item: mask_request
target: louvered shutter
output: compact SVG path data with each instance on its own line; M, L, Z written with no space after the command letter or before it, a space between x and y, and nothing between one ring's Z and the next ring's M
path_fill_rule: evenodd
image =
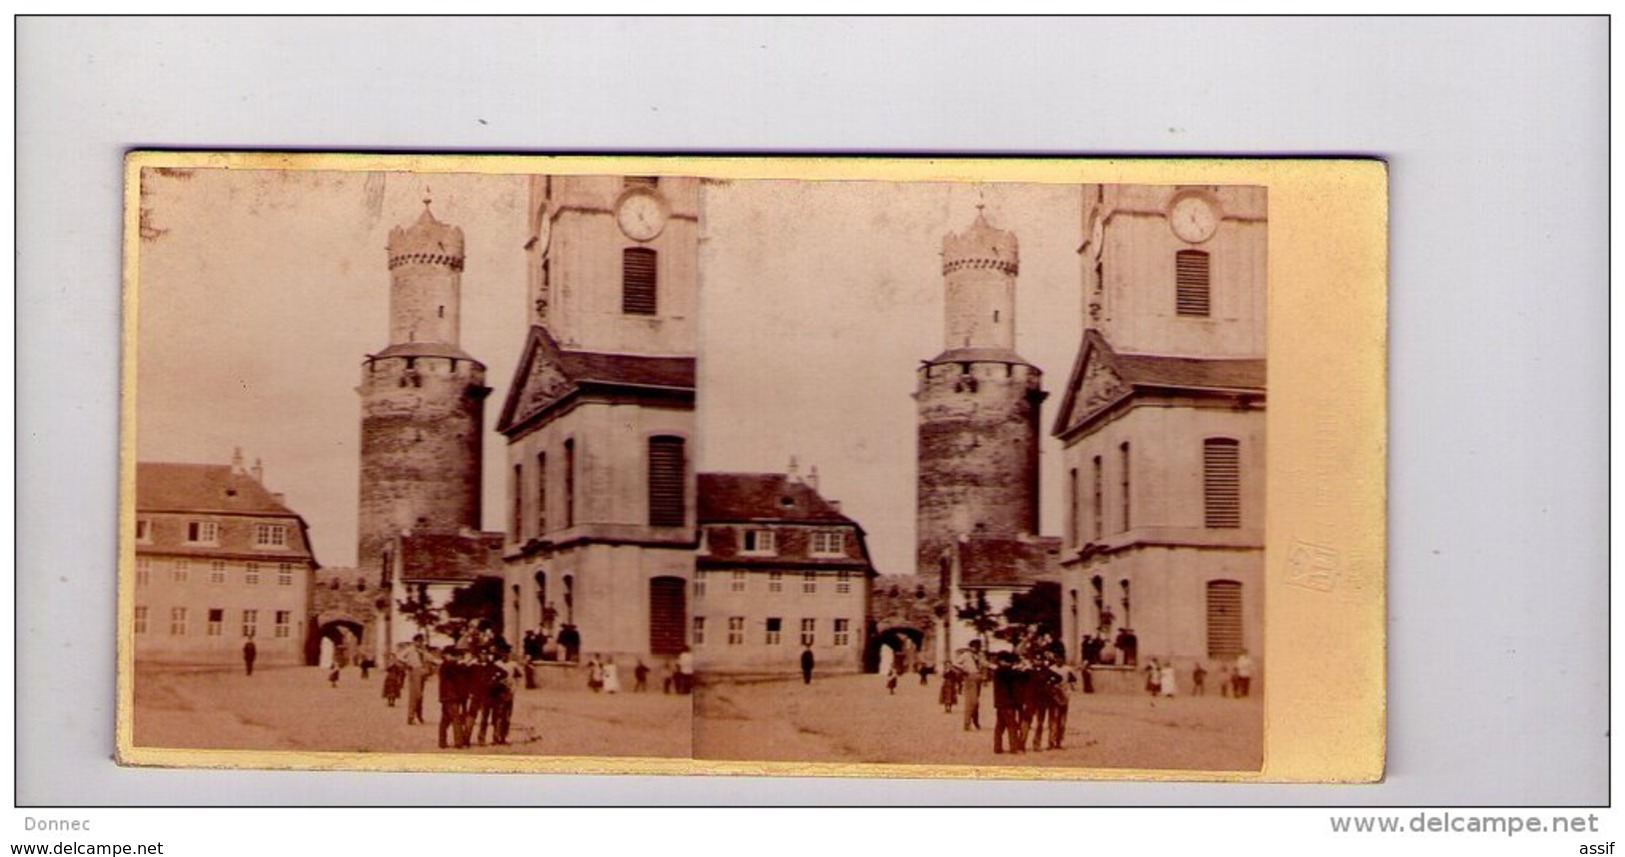
M649 248L634 247L623 250L623 313L653 315L657 313L657 253Z
M1234 440L1221 438L1204 440L1204 492L1205 526L1209 528L1239 528L1241 524L1239 472L1239 444Z
M1235 581L1222 580L1207 582L1207 620L1208 656L1214 658L1229 658L1238 655L1243 648L1242 601L1242 584Z
M649 441L649 524L653 526L676 527L686 524L684 465L684 439L675 437L655 437Z
M1209 255L1204 251L1188 250L1176 253L1176 311L1179 316L1210 316L1210 272Z

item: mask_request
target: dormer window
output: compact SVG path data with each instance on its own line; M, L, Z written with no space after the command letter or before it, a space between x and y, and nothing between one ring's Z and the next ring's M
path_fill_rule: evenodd
M811 555L817 557L840 557L845 555L845 533L838 530L813 531L811 541Z
M775 553L774 531L768 529L747 529L743 532L742 553L757 555L771 555Z
M188 521L187 526L187 535L186 540L188 544L213 545L218 545L218 524L210 521Z
M253 546L257 549L285 549L288 545L288 529L286 525L276 524L256 524L254 528L254 537Z

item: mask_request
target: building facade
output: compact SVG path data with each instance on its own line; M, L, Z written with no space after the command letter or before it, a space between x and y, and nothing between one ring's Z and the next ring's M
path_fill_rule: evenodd
M962 539L1008 539L1012 555L1037 535L1039 516L1039 417L1043 400L1042 371L1016 354L1016 282L1019 271L1019 245L1015 234L994 228L981 212L965 232L946 235L943 241L944 351L920 365L915 399L919 410L916 574L937 581L945 605L970 597L955 571ZM925 644L939 662L947 662L956 648L978 634L975 629L947 608L936 640ZM1028 586L1037 581L1001 577L999 586ZM992 579L970 569L965 579Z
M508 440L509 505L503 551L510 638L532 629L557 642L567 631L578 639L581 658L595 654L631 665L674 658L689 645L689 594L697 539L693 458L699 197L699 179L681 177L538 176L531 179L530 332L497 428Z
M871 581L875 576L863 529L817 492L816 478L774 473L707 473L698 475L700 544L693 581L692 637L697 668L702 672L784 674L797 672L802 652L811 649L819 672L857 672L863 668Z
M245 470L240 450L230 465L141 462L137 464L134 602L134 649L136 661L199 664L241 664L245 642L253 640L261 664L304 664L311 632L310 593L317 565L304 519L285 505L283 497L264 488L261 464Z
M1069 652L1077 657L1085 636L1103 637L1106 662L1173 660L1179 669L1232 661L1245 649L1256 662L1262 653L1265 415L1265 196L1262 188L1107 186L1085 186L1083 231L1084 335L1053 433L1063 441L1066 515L1062 614Z

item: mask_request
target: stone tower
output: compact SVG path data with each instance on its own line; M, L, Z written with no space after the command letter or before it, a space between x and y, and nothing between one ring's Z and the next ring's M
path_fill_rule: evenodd
M1016 235L992 227L981 212L967 231L943 238L943 269L945 284L945 350L919 367L916 399L919 410L917 530L917 574L937 578L944 550L967 534L1009 535L1035 534L1038 527L1038 454L1042 372L1015 353L1015 285L1020 263Z
M447 533L480 528L481 470L484 401L490 390L484 384L485 366L459 348L460 290L464 258L462 230L436 220L426 203L414 225L392 229L386 249L391 279L389 342L385 349L366 358L358 391L362 404L358 566L367 571L381 569L382 555L390 539L408 528Z

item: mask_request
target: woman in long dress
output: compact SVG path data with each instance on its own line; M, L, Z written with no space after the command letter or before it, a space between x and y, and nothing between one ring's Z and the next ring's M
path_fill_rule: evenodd
M618 677L618 665L612 660L607 660L603 666L603 680L605 692L612 694L620 692L621 688Z
M1165 697L1171 697L1175 696L1177 692L1176 673L1172 660L1169 660L1162 668L1161 672L1160 687L1161 695Z

